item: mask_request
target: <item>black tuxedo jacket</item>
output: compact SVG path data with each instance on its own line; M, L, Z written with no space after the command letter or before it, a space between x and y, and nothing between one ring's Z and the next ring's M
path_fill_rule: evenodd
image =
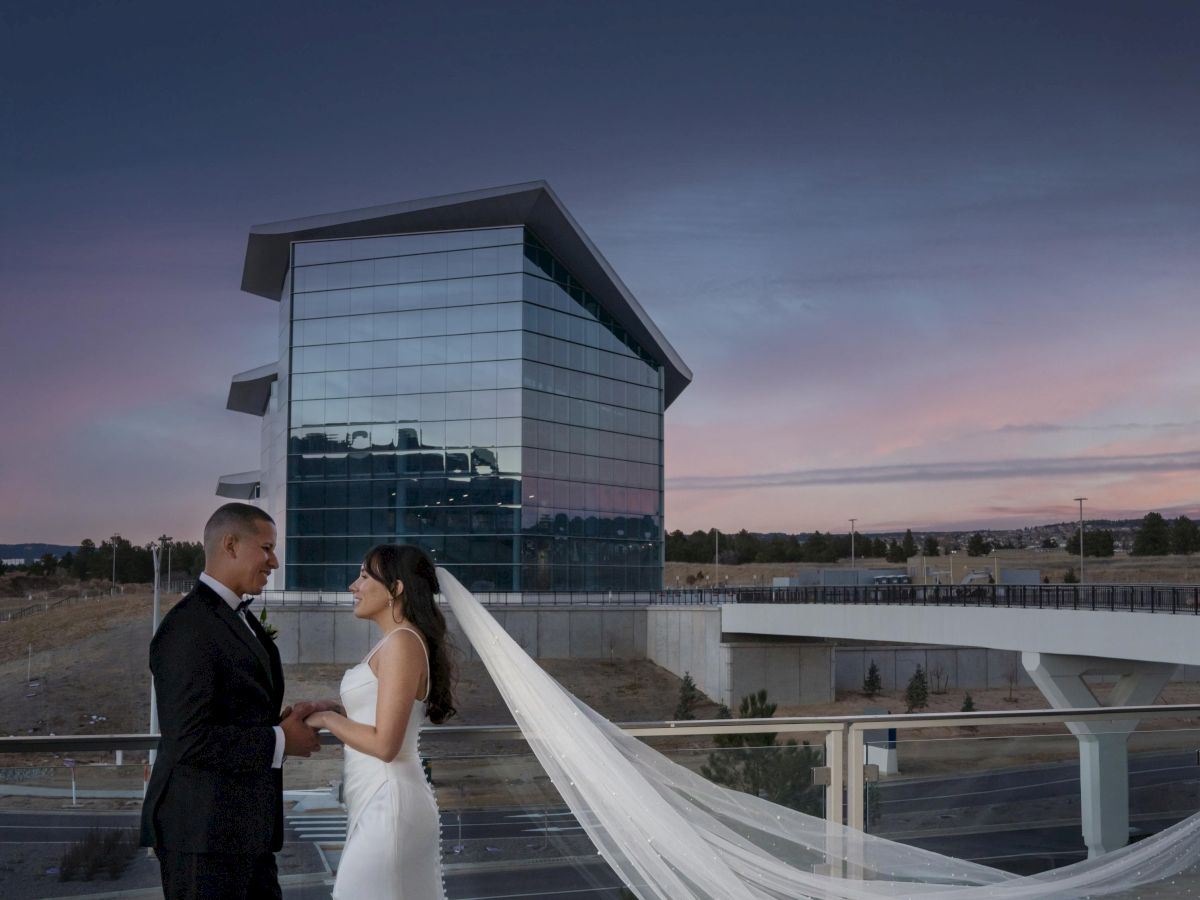
M284 688L279 652L256 619L252 631L216 592L199 582L191 593L166 614L152 640L148 659L154 679L162 738L141 813L141 845L188 853L258 853L280 850L283 841L282 771L271 767Z

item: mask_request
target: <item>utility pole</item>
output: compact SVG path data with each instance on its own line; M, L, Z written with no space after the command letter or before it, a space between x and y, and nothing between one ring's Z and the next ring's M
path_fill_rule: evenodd
M1084 581L1084 531L1083 502L1089 498L1083 497L1078 497L1073 499L1079 504L1079 546L1080 560L1079 581L1081 585Z
M851 566L853 571L855 568L855 528L856 518L853 517L848 520L851 525L850 534Z

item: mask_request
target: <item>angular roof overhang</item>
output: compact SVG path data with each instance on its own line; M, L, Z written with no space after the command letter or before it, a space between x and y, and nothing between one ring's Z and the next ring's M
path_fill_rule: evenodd
M216 493L217 496L237 500L250 500L255 498L261 479L261 471L255 471L224 475L219 477Z
M226 409L242 412L261 417L266 413L270 397L271 386L278 378L278 363L272 363L234 375L230 385Z
M530 227L630 335L665 367L665 402L668 406L692 380L692 373L605 259L544 180L515 185L475 191L253 226L249 234L241 287L244 291L279 301L290 262L290 246L293 241L331 239L450 230L524 225Z

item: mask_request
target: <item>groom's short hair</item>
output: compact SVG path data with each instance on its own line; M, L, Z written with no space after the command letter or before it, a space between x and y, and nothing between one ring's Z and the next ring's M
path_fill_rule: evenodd
M232 502L219 507L210 517L205 526L203 537L206 556L212 556L218 549L225 534L234 533L241 537L252 536L255 532L258 523L263 522L275 525L274 519L262 509L246 503Z

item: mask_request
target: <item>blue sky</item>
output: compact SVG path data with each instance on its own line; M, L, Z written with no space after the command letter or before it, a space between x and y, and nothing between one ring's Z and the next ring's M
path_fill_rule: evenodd
M1081 494L1097 517L1200 509L1196 454L1200 253L1200 6L1185 2L925 3L462 3L435 10L393 3L102 4L8 3L3 13L3 101L0 386L8 410L0 437L0 541L198 535L218 474L256 467L258 422L223 409L230 375L272 359L276 306L238 291L247 228L254 223L545 177L696 373L694 383L667 413L667 528L840 531L854 515L861 529L972 527L1070 519Z

